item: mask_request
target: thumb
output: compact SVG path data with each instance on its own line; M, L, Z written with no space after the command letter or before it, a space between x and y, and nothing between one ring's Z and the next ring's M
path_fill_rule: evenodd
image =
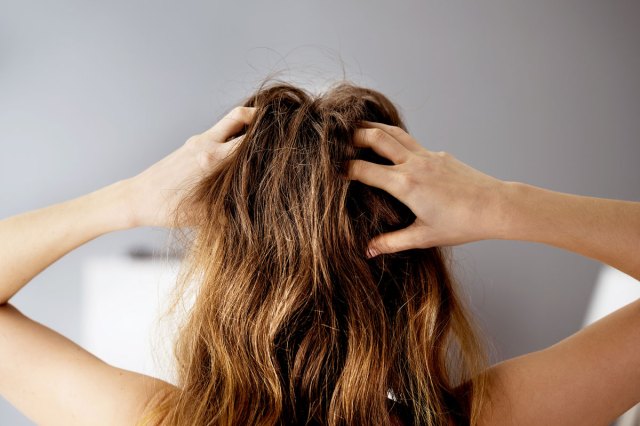
M367 258L371 258L380 254L391 253L410 249L423 247L425 243L425 238L421 234L420 228L415 222L406 228L378 235L369 242L367 250Z

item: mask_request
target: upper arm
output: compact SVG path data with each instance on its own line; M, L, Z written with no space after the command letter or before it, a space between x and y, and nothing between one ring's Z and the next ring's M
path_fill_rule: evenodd
M483 413L481 424L554 425L582 424L597 425L608 425L627 410L640 401L640 298L550 347L499 363L489 369L489 397L492 405Z
M151 397L171 385L161 380L111 366L88 352L70 340L46 327L24 316L13 305L0 305L0 394L24 414L39 425L134 425Z

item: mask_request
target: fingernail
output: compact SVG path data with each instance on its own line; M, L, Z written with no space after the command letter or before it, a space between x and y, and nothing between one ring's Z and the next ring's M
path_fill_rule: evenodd
M373 248L369 247L366 252L366 256L368 259L376 256L377 254L375 250Z

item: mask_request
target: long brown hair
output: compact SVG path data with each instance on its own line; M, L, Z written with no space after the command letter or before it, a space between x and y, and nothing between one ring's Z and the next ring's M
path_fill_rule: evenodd
M195 302L179 332L175 350L179 386L152 405L151 415L170 425L391 425L395 406L410 414L406 422L423 425L474 424L482 401L487 358L448 268L448 253L442 248L415 249L366 259L366 243L375 235L407 226L416 218L407 207L385 192L344 178L345 161L356 158L391 164L371 151L353 146L352 137L361 119L405 127L393 103L377 91L341 81L319 96L285 82L267 81L243 105L258 107L254 122L244 130L244 139L217 169L193 187L176 211L176 222L199 206L180 277L179 293L190 285L195 286Z

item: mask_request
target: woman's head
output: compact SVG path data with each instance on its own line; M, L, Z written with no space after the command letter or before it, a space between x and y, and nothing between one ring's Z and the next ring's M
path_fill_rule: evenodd
M275 82L264 85L243 104L257 108L254 121L245 129L242 141L215 171L194 186L176 212L177 221L186 206L201 205L187 250L181 281L196 284L196 300L175 344L180 391L168 396L160 410L170 424L274 424L390 424L388 393L410 408L419 424L446 424L457 415L468 416L471 401L476 399L485 358L456 292L441 248L418 249L366 259L365 252L369 240L378 234L408 226L416 218L407 207L385 192L345 178L346 161L357 158L390 165L389 161L352 144L353 133L363 119L404 127L395 106L381 93L344 82L319 95L313 95L293 85Z

